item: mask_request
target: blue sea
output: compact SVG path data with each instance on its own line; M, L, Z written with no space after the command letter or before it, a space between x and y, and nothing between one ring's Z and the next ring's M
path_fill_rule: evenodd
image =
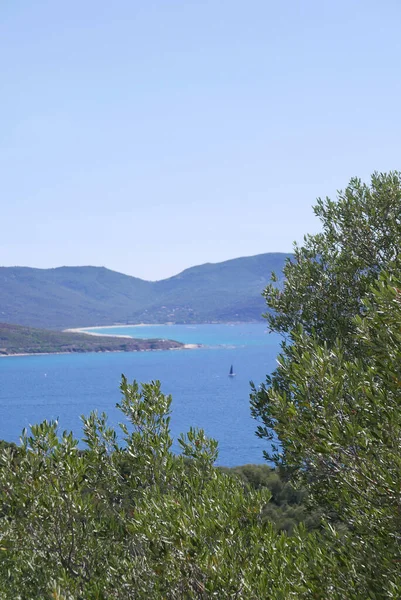
M255 435L256 423L250 416L249 402L250 380L258 384L265 380L266 375L275 369L280 340L279 335L267 333L265 324L244 324L228 325L187 325L133 326L87 330L100 333L127 335L138 338L158 338L171 339L190 344L202 344L202 348L183 350L124 353L98 353L8 357L0 358L0 439L17 442L23 428L46 419L59 419L60 430L72 430L77 437L81 437L81 414L87 415L94 409L108 413L110 424L115 425L124 418L115 407L120 398L119 383L122 372L130 380L145 382L159 379L162 384L162 392L173 395L171 427L174 438L192 426L201 427L219 442L219 464L229 466L263 462L262 450L267 448L267 442L259 440ZM231 363L234 367L235 377L228 376Z

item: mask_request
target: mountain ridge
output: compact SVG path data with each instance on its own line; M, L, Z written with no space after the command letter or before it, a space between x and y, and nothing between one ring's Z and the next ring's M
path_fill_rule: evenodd
M156 281L149 281L102 267L86 266L63 266L46 269L23 267L0 267L0 321L34 327L57 329L86 326L109 325L117 322L126 323L161 323L165 322L190 323L260 320L266 306L261 295L274 270L279 276L279 285L282 280L281 271L286 259L293 255L285 253L267 253L259 255L231 259L218 263L206 263L188 268L181 272L168 278Z

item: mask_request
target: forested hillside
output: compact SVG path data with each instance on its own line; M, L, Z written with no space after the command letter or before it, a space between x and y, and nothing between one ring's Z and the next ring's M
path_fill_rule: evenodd
M100 267L63 267L52 269L35 269L24 267L0 267L0 321L38 327L60 329L70 327L113 324L117 322L126 323L203 322L260 320L265 304L261 294L274 270L282 281L281 272L288 254L269 253L256 256L235 259L215 264L206 264L188 269L173 277L156 282L145 281Z

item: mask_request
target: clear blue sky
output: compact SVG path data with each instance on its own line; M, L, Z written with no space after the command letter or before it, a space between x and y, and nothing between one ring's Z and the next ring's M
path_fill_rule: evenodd
M42 267L94 264L149 279L165 278L191 265L272 251L290 251L294 240L301 241L305 233L319 230L311 208L317 196L333 195L355 175L367 180L371 172L401 168L401 0L272 0L2 0L0 7L0 164L1 210L0 264Z

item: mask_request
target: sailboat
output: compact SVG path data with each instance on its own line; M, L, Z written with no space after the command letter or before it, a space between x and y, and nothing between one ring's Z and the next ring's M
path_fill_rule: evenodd
M229 377L234 377L235 375L233 368L233 366L232 364L229 372Z

